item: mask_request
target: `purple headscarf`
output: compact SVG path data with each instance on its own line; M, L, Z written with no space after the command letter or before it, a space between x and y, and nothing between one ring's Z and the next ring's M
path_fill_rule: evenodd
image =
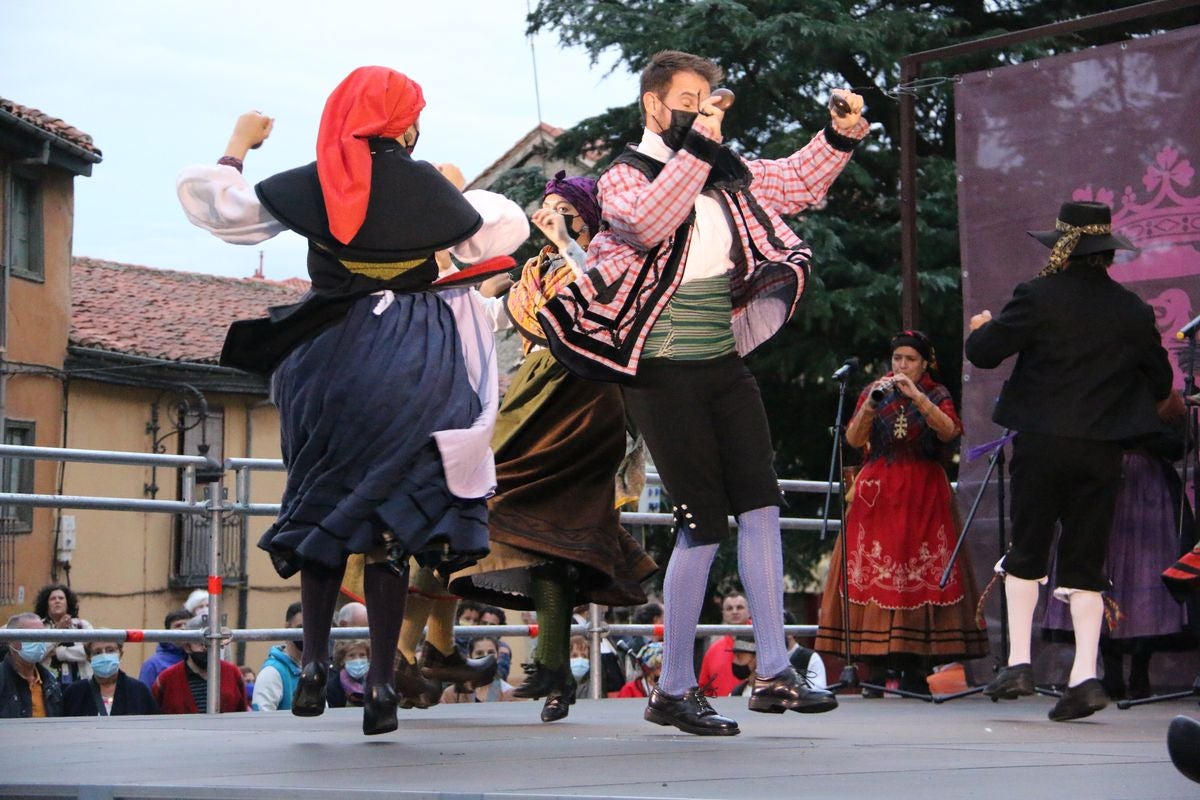
M553 193L561 196L568 202L575 207L592 237L598 233L601 215L596 196L596 179L585 177L566 178L566 172L560 170L553 179L546 183L543 198Z

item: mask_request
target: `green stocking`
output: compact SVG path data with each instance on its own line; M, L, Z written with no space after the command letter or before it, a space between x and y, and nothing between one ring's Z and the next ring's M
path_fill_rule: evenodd
M535 656L535 661L553 669L560 668L566 663L569 651L570 626L572 618L572 596L566 563L558 561L552 561L532 568L531 590L537 615L538 627L538 640Z

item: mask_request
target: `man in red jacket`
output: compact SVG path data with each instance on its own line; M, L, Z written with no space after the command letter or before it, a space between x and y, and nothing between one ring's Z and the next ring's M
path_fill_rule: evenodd
M207 707L208 685L207 658L207 646L203 643L186 642L181 648L185 654L185 659L169 667L160 673L152 689L152 694L162 713L168 714L204 713ZM244 683L239 667L222 659L221 664L219 708L220 712L249 711ZM205 617L195 617L187 624L187 629L196 630L206 628Z

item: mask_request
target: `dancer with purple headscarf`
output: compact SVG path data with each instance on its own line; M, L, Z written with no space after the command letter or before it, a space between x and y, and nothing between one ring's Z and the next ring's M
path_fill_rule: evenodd
M537 312L559 291L576 279L585 267L584 249L598 230L600 218L593 178L568 177L561 171L545 187L543 204L531 217L552 244L527 262L505 301L508 318L524 339L525 359L504 397L492 442L497 468L497 493L489 502L490 555L477 565L455 574L450 589L461 595L515 609L536 609L539 623L538 642L526 681L513 694L518 697L547 698L540 717L547 722L565 718L574 699L576 685L569 668L569 637L573 606L590 601L610 605L639 605L647 601L640 583L658 567L621 525L615 502L615 475L625 453L625 414L620 390L615 384L591 382L571 375L547 351Z

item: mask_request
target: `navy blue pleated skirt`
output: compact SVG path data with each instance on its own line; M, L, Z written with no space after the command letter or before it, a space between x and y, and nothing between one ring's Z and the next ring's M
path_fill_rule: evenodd
M452 311L434 292L396 295L395 302L378 317L372 313L380 297L370 295L359 300L344 319L292 350L272 375L272 396L280 411L282 453L288 476L280 516L259 540L283 578L302 570L339 570L351 553L369 553L383 542L382 533L390 530L407 552L427 564L452 568L468 564L488 551L486 501L456 499L446 485L441 458L432 436L434 431L469 427L481 408L468 376Z

